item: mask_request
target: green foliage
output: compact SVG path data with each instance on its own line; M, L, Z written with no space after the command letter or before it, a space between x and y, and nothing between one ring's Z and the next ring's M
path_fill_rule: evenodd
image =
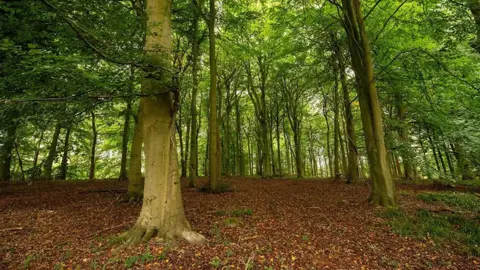
M225 219L224 218L223 222L226 226L231 227L237 227L240 223L241 225L241 220L239 218L235 217L229 217Z
M140 259L140 257L136 256L131 256L127 258L124 263L124 266L129 269L133 267Z
M418 198L426 202L442 202L450 206L454 206L464 210L472 211L476 212L480 212L480 199L477 195L470 193L446 192L431 192L427 193L422 193L418 194Z
M480 255L480 230L479 221L474 219L469 218L460 214L438 214L430 212L426 210L419 210L413 215L409 215L398 209L386 209L380 216L390 219L388 221L394 232L404 236L410 236L423 239L429 237L441 244L447 243L456 245L459 248L477 256Z
M215 257L208 263L214 268L218 268L222 265L222 261L217 257Z
M147 249L144 254L143 252L140 257L140 262L143 263L149 262L155 259L155 256L152 255L149 248L147 248ZM163 253L162 254L163 256Z
M156 258L161 261L166 259L168 254L166 253L168 252L164 251Z
M30 266L31 262L37 258L37 254L31 254L27 256L23 262L23 267L26 269L30 268Z

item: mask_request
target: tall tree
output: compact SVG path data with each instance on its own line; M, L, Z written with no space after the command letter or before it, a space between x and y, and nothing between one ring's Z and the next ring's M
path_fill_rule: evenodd
M343 102L345 113L346 135L346 139L348 143L348 167L346 176L347 180L347 183L354 183L358 182L359 178L358 165L358 158L356 138L353 115L351 105L351 101L347 81L345 70L346 69L341 45L339 40L335 38L335 45L334 49L339 71L340 80L342 89L343 97Z
M145 241L155 236L159 236L166 239L176 237L180 237L192 243L201 243L206 240L203 236L192 231L184 212L179 176L178 161L175 139L175 114L179 93L172 92L169 86L172 82L171 59L172 40L171 33L171 0L146 0L146 10L149 33L146 37L145 51L153 68L142 80L142 91L149 96L142 97L143 107L141 113L143 124L143 133L145 149L145 182L144 197L141 212L135 224L132 228L121 236L127 245Z
M198 132L197 121L198 117L197 108L198 78L198 61L200 53L200 44L198 35L199 29L199 18L200 16L198 10L194 8L194 12L192 22L192 34L191 38L192 48L192 89L190 109L191 125L190 132L191 130L190 141L190 153L188 171L189 169L189 187L195 187L195 181L197 176L198 166ZM195 0L193 0L192 5L196 5Z
M387 156L384 138L382 115L375 82L372 57L371 55L369 41L366 33L364 20L361 9L359 0L342 0L344 19L343 21L348 38L348 43L352 62L352 66L356 74L358 97L360 105L361 115L369 163L370 173L373 185L372 186L371 202L377 204L384 206L395 205L395 187L388 166Z

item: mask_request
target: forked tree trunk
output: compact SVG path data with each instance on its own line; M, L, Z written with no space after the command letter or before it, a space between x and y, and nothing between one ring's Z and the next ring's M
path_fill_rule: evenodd
M69 144L71 131L71 127L68 127L66 131L62 160L60 169L60 173L58 178L61 180L66 180L68 167L68 154L70 145Z
M49 148L49 152L44 164L43 178L47 179L51 179L52 177L52 168L54 160L57 154L57 146L60 133L61 129L61 123L57 123L54 131L51 143Z
M134 226L120 237L125 240L126 245L134 244L148 240L152 237L157 236L167 239L175 237L180 237L191 243L204 243L204 237L192 231L186 218L183 205L178 166L178 159L175 140L175 124L174 106L174 98L168 86L171 81L170 62L172 44L171 29L171 0L146 0L148 25L151 35L147 35L145 49L153 64L162 68L160 78L153 78L146 76L142 81L142 91L154 96L142 97L143 105L141 117L143 121L143 134L145 149L145 182L144 197L141 212Z
M371 178L372 178L372 191L370 199L372 203L384 206L388 206L396 204L394 183L389 170L388 165L387 154L384 139L383 123L380 105L374 77L373 62L371 55L369 43L366 32L362 13L359 0L342 0L345 19L344 22L347 33L350 52L352 59L352 65L356 75L358 86L358 97L360 105L362 122L364 131Z

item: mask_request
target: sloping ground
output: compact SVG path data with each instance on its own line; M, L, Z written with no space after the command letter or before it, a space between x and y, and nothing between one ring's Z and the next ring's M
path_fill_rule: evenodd
M322 180L271 180L231 179L235 191L221 194L209 194L190 189L183 189L187 215L194 229L207 237L209 241L207 245L195 246L180 242L163 243L159 240L137 247L113 252L108 243L133 223L141 206L116 203L127 183L107 182L75 182L35 183L30 186L24 185L0 186L0 269L120 269L130 267L140 269L286 269L381 269L385 268L420 269L428 268L457 269L478 269L478 257L470 257L455 251L455 247L441 247L429 239L421 240L398 236L389 228L385 219L379 217L380 208L369 205L366 199L369 194L368 186L350 185ZM409 192L400 192L400 202L406 207L417 207L424 204L413 196L408 196Z

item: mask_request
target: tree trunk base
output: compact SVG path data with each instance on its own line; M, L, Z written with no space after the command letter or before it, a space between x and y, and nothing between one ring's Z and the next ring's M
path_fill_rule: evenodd
M372 194L369 199L369 202L374 205L377 205L385 207L392 207L396 206L395 200L394 199L384 198L382 196L378 195L374 195Z
M143 198L143 193L137 192L127 192L127 193L123 195L120 199L120 202L123 203L141 203Z
M155 237L159 237L165 240L170 240L178 237L186 241L191 244L202 244L206 242L206 238L202 235L191 230L187 228L172 230L162 230L156 227L152 226L143 226L136 224L129 230L119 236L120 241L123 242L122 246L133 246L150 240Z

